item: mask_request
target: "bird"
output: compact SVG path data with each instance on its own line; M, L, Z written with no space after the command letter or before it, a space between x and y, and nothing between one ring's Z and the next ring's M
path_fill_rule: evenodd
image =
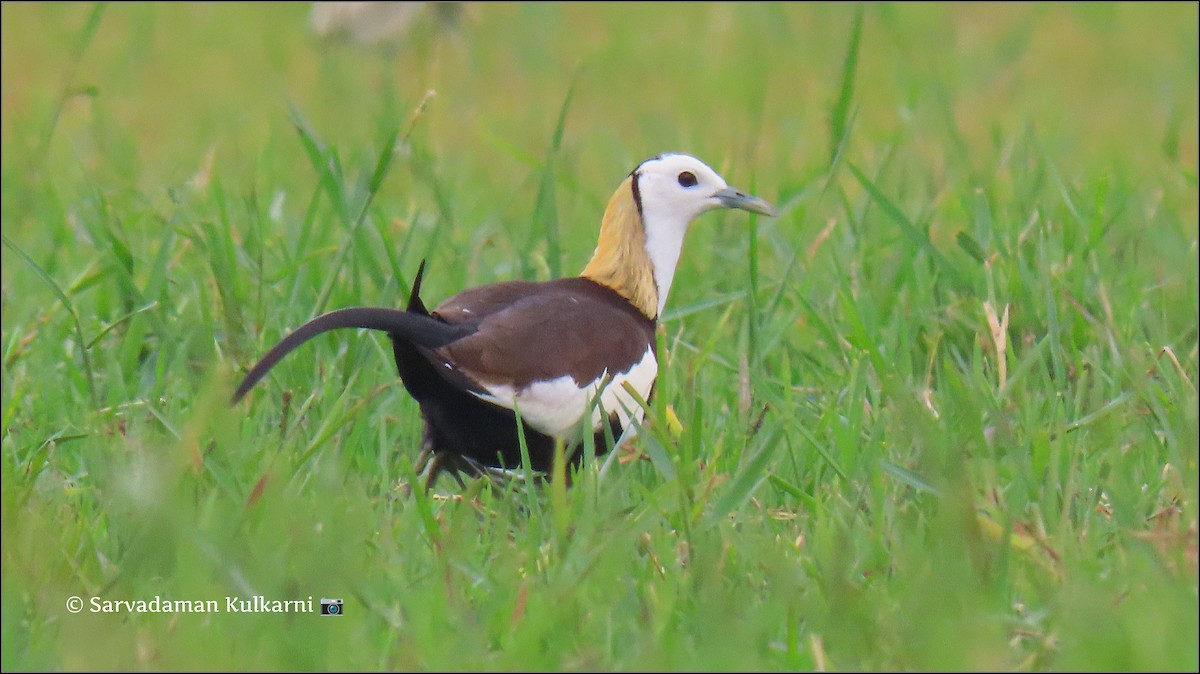
M581 462L588 432L597 456L611 449L605 437L618 439L643 421L644 411L637 399L650 400L658 373L656 329L666 303L689 225L703 213L724 207L777 218L777 211L769 202L732 187L706 163L686 153L664 153L641 162L620 184L605 206L595 252L579 275L543 281L516 280L491 283L458 292L430 311L419 295L426 261L418 267L406 307L350 307L327 312L302 325L275 345L247 372L232 398L236 405L283 357L310 339L333 329L356 328L384 332L390 337L399 378L420 409L425 429L415 470L429 488L443 471L462 483L461 475L512 474L526 469L549 480L559 442L571 467ZM528 464L522 462L522 430Z
M462 2L415 2L377 1L355 2L339 1L335 2L314 2L310 14L310 21L313 31L322 39L345 39L358 44L369 45L400 41L422 13L433 13L436 17L436 29L454 27L463 11Z

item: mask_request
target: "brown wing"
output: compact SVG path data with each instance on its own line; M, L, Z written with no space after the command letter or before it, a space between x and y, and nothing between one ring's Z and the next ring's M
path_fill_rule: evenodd
M624 372L637 363L654 344L654 323L615 291L587 279L571 278L541 283L505 283L469 290L449 300L433 312L435 316L452 324L474 324L475 330L461 339L428 352L431 357L442 361L443 367L454 370L476 382L524 387L531 383L569 375L581 386L599 379L606 370L610 373Z

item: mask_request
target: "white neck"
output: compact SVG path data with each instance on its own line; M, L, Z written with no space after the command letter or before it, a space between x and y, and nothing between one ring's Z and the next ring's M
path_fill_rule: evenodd
M658 214L647 212L643 216L646 236L645 245L653 267L653 274L657 288L658 300L657 315L661 317L673 279L686 232L691 219L691 214L684 215L676 214Z

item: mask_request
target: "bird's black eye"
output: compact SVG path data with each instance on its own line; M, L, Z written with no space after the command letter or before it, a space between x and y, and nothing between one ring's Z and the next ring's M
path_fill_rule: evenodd
M686 188L695 186L699 182L693 172L685 171L679 174L677 178L679 185Z

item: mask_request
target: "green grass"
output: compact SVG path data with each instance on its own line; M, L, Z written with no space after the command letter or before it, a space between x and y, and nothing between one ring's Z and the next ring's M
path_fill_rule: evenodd
M304 5L4 5L2 11L3 586L0 637L3 669L816 669L1197 670L1198 394L1197 5L960 5L469 5L455 27L423 16L401 43L372 48L315 39ZM432 304L471 284L578 271L591 253L603 204L626 173L646 156L676 149L699 155L731 181L782 206L780 219L713 213L692 227L660 333L663 370L632 460L587 466L572 488L441 484L436 495L401 495L420 441L419 411L397 383L386 339L347 331L306 344L234 410L227 401L238 375L288 330L323 310L358 304L400 306L421 258L429 259L423 294ZM347 616L68 613L66 599L219 599L257 595L272 599L344 597Z

